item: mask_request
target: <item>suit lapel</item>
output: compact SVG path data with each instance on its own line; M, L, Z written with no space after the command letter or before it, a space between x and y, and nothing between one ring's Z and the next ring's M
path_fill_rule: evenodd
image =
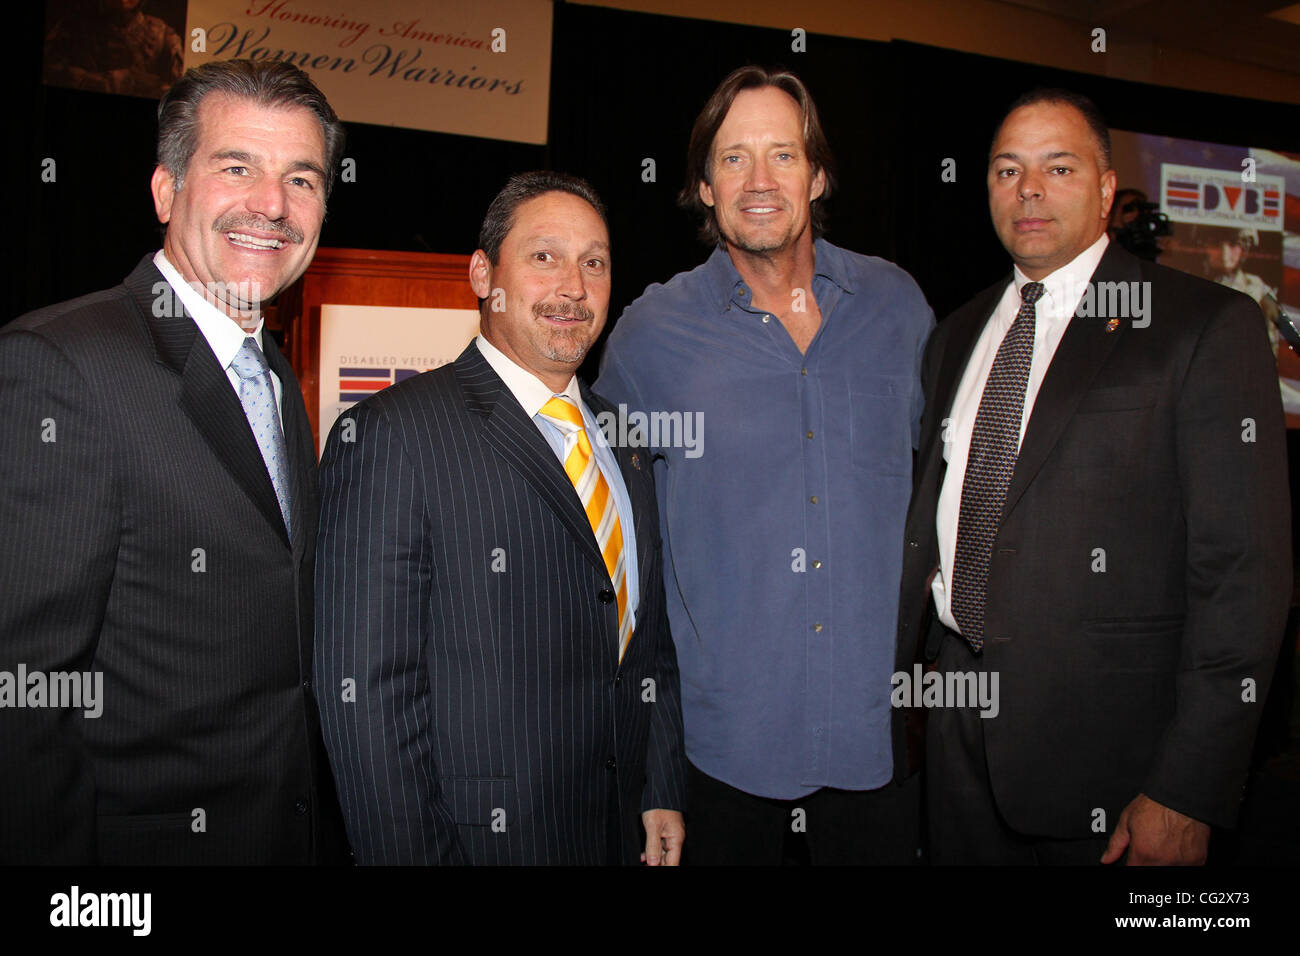
M168 286L162 300L154 290L165 281L149 255L138 265L125 282L150 331L159 361L181 377L182 385L179 403L221 462L267 520L277 529L286 546L290 545L270 477L241 405L229 380L193 319L187 314L158 316L154 314L154 301L164 301L170 306L180 305ZM287 380L280 375L286 393L295 381L290 374Z
M1011 512L1055 445L1096 374L1127 330L1128 321L1120 321L1117 328L1108 331L1109 318L1105 316L1082 317L1076 314L1072 317L1052 359L1035 400L1004 505L1003 516ZM1137 281L1141 276L1137 261L1113 241L1108 247L1090 281L1094 289L1101 282Z
M592 529L577 494L554 451L472 341L454 364L454 370L470 411L482 417L482 438L508 465L530 484L566 528L588 560L603 573L607 572Z
M942 410L941 414L935 415L921 451L919 486L929 487L933 480L937 497L938 480L945 463L943 457L945 421L950 417L957 390L970 358L973 347L991 316L1006 287L1006 282L1001 282L987 289L944 323L949 329L939 369L934 380L934 395L927 397L927 406Z

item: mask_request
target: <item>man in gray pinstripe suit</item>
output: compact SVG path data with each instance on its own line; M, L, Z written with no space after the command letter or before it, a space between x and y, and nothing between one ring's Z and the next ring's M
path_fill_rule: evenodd
M455 362L386 389L342 415L329 437L322 464L322 511L318 549L316 662L326 740L354 852L362 863L584 864L677 864L683 841L684 759L678 671L664 606L661 546L650 463L643 447L609 447L596 420L613 409L579 383L574 373L606 321L610 289L609 238L603 205L587 183L558 173L514 176L489 207L469 276L480 302L481 334Z
M297 279L312 260L343 143L342 125L308 76L285 62L232 60L197 66L174 85L159 105L158 165L151 181L158 220L167 224L162 250L145 256L121 285L19 317L0 333L0 589L0 864L297 864L346 861L346 848L311 686L312 596L318 491L311 432L298 383L263 326L260 305ZM91 676L104 692L96 713L45 704L12 709L3 692L5 674Z

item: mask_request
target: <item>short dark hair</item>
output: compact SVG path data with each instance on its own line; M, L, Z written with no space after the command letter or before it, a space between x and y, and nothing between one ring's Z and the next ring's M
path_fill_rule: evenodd
M826 176L823 193L811 202L810 221L813 238L821 237L825 229L824 203L831 195L834 183L834 161L815 104L805 84L792 71L749 65L737 69L727 76L712 94L695 121L688 145L685 183L677 199L680 206L699 215L702 220L699 236L707 245L721 245L723 238L717 225L715 210L704 203L699 196L700 183L711 183L711 164L714 139L739 93L746 90L774 87L783 91L794 99L801 113L805 151L814 174L820 171Z
M1111 168L1111 143L1108 126L1094 102L1083 94L1059 88L1036 88L1018 97L1003 114L990 144L989 157L991 162L993 147L1007 118L1010 114L1023 107L1044 104L1066 104L1076 109L1083 117L1095 139L1101 164L1101 173Z
M498 264L501 245L513 227L517 208L527 201L549 192L565 192L584 200L598 213L608 232L609 226L605 206L591 185L584 179L560 172L543 170L513 174L489 205L479 231L478 246L494 266Z
M190 69L168 89L159 102L157 163L170 173L180 189L198 142L198 108L208 94L221 94L253 100L264 107L302 107L310 110L321 123L325 150L325 199L330 196L344 147L345 137L343 126L324 95L305 72L284 61L235 59L209 62Z

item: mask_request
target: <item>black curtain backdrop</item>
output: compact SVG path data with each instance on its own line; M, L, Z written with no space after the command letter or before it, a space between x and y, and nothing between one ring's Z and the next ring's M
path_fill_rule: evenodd
M988 221L983 174L992 130L1009 102L1034 85L1062 86L1088 94L1115 128L1300 152L1300 106L1211 95L1063 71L900 42L881 43L813 34L805 52L792 52L790 32L556 3L548 146L534 146L350 122L346 155L356 161L357 182L337 184L321 239L322 246L470 253L476 245L477 227L492 196L512 172L548 166L587 177L610 206L615 281L610 323L650 282L661 282L707 257L692 218L676 207L687 139L694 117L718 80L747 61L788 67L800 74L813 92L838 163L838 185L829 204L829 239L840 246L894 260L915 276L941 318L1010 267ZM9 253L11 297L0 323L37 307L118 283L143 253L161 244L147 183L154 164L155 104L147 100L46 87L40 84L42 9L32 4L13 60L9 105L19 137L5 199L15 249ZM57 182L41 182L42 161L56 160ZM956 182L941 181L943 161L956 160ZM654 182L643 178L646 159L654 160ZM1081 26L1079 43L1091 40Z

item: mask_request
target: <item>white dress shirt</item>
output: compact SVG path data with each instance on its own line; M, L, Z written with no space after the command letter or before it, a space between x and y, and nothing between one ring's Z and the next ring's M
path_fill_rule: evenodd
M576 441L540 414L542 407L554 396L567 397L580 409L586 432L599 468L609 486L619 518L625 553L625 575L628 591L628 605L632 610L634 628L639 607L639 583L634 518L629 497L615 457L593 415L582 399L576 376L572 376L562 392L554 393L531 372L514 362L480 334L474 339L480 352L536 425L563 465Z
M945 626L960 632L951 610L945 576L954 564L961 497L975 417L997 352L1022 305L1020 289L1031 280L1015 266L1012 279L975 345L954 398L948 421L942 422L941 433L945 437L944 454L948 466L938 501L936 520L940 565L931 585L936 610ZM1106 233L1066 265L1041 280L1045 291L1036 304L1034 344L1020 427L1020 442L1024 437L1036 397L1057 348L1108 244Z
M197 290L189 285L165 256L160 249L152 260L198 327L211 348L238 396L241 380L231 364L241 348L246 337L252 335L261 349L264 320L260 316L254 329L245 330L234 320L211 303ZM273 370L271 375L277 407L283 429L282 384Z

